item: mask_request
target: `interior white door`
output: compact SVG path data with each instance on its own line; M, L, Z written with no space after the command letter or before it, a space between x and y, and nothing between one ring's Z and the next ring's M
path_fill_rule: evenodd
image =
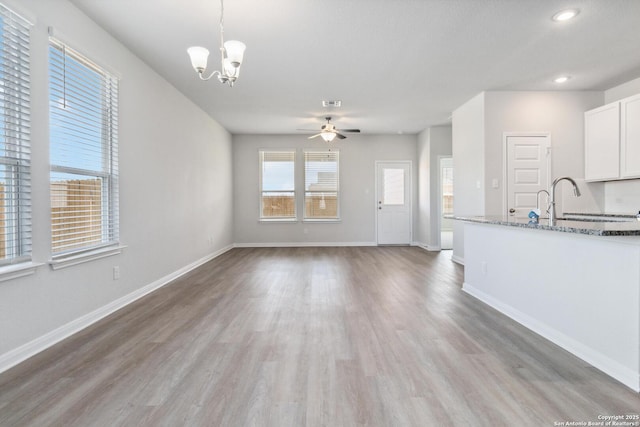
M388 244L405 245L411 244L412 234L411 197L411 162L378 162L376 166L377 186L377 204L376 208L377 216L377 244L382 245Z
M538 190L548 190L550 167L550 136L537 134L505 135L506 153L506 187L508 215L520 218L526 218L531 210L536 209ZM540 208L542 212L541 216L546 216L547 198L546 194L540 193Z

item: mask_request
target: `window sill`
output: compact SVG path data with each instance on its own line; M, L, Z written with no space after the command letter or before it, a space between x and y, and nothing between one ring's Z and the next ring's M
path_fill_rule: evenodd
M294 218L290 219L287 218L283 219L259 219L259 223L296 223L299 221L298 220Z
M44 265L43 263L25 262L19 264L4 266L0 267L0 282L11 280L17 278L26 276L34 274L37 267Z
M53 270L57 270L92 261L103 258L120 254L126 246L121 246L119 245L106 248L102 248L91 251L80 253L82 254L74 254L49 261L49 264Z
M304 219L303 222L306 223L340 223L342 219L338 218L336 219Z

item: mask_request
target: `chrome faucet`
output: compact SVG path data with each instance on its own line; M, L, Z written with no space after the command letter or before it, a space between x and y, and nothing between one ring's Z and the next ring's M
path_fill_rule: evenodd
M554 180L551 186L551 200L549 204L549 225L555 225L556 218L555 193L557 184L563 180L568 180L573 185L574 195L577 197L581 196L580 191L576 183L572 178L568 177L559 177Z
M548 191L544 189L537 191L536 200L536 209L539 210L540 210L540 200L539 198L541 193L546 193L547 197L547 209L544 211L548 213L549 209L548 205L550 196Z

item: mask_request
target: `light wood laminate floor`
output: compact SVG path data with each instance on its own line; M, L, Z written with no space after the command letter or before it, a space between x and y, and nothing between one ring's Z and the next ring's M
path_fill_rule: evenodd
M234 249L48 350L0 375L0 426L10 426L488 426L553 426L566 421L597 421L600 415L640 414L640 395L462 292L463 268L453 263L447 253L430 253L414 247L368 247L360 248L284 248Z

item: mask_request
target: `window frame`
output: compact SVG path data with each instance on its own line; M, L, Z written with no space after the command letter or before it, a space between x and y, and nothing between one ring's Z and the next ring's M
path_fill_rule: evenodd
M281 223L284 222L288 222L292 223L298 221L298 200L297 202L298 194L296 180L297 158L297 150L293 149L260 149L258 152L258 194L259 221L264 223L275 222ZM263 190L263 173L264 155L267 153L286 153L292 156L291 162L293 167L293 190L286 189L284 190ZM264 193L293 193L293 205L294 211L292 216L264 216L263 198Z
M50 204L51 219L50 223L52 267L56 261L65 266L65 260L77 260L78 256L93 259L95 254L103 254L111 248L119 246L119 213L118 128L118 102L119 82L117 77L103 67L96 64L84 55L71 48L65 43L51 36L48 47L49 85L50 94L49 114L51 126L53 126L57 103L52 100L54 86L60 83L57 73L62 72L64 86L74 75L66 73L66 64L61 71L59 65L54 62L61 59L65 65L68 59L72 60L89 73L95 73L100 82L99 102L93 102L90 107L99 106L100 125L81 123L75 118L60 118L61 124L77 126L72 129L82 131L90 128L100 134L99 146L93 155L92 160L100 164L99 169L86 169L77 164L56 164L51 155L49 178ZM100 238L95 237L86 244L57 248L54 236L54 192L52 187L56 181L55 174L77 177L64 180L61 182L89 180L98 180L100 189ZM54 150L54 132L50 129L49 147L52 154ZM74 147L74 142L62 142L58 148L64 150ZM89 99L93 94L89 90L77 92L85 100ZM84 82L81 77L75 80L76 86L82 86Z
M33 267L27 266L30 272L16 273L16 268L23 269L32 259L32 231L30 131L31 115L30 94L31 90L30 69L30 31L33 24L0 3L0 21L1 29L0 46L4 58L0 76L3 90L0 102L2 135L0 141L4 147L0 156L0 167L7 170L3 175L8 178L2 194L11 193L4 200L3 206L5 218L2 230L5 255L0 261L2 270L0 280L7 280L12 277L19 277L32 272Z
M303 198L303 222L330 223L334 223L341 222L341 201L340 178L340 151L337 149L320 150L316 149L309 149L303 152L304 177ZM336 171L336 187L335 191L311 190L307 190L307 155L312 153L315 154L325 154L330 153L335 155ZM324 218L318 217L309 217L307 211L307 193L336 193L336 216Z

